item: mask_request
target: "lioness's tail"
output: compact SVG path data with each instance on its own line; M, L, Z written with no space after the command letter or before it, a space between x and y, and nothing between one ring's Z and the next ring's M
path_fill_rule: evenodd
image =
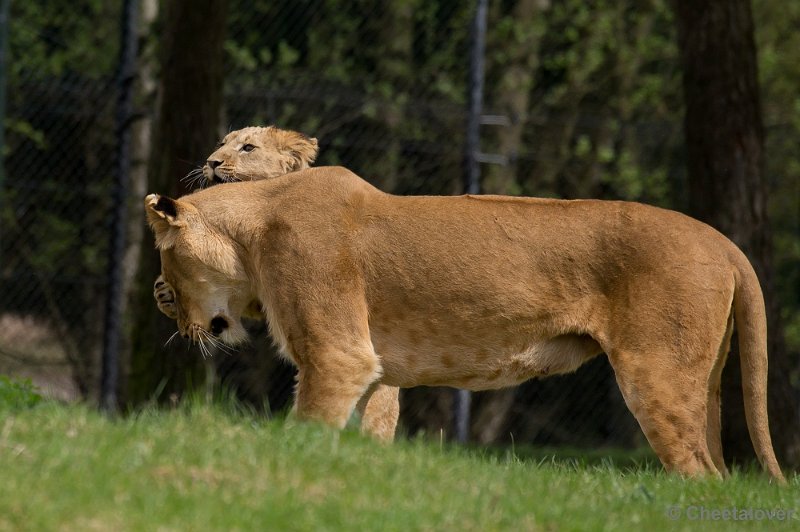
M743 394L746 420L753 447L762 466L771 476L781 483L785 481L774 453L769 430L767 408L767 388L768 368L767 345L767 324L765 306L762 292L755 272L743 253L738 252L734 261L737 271L733 305L734 315L739 341Z

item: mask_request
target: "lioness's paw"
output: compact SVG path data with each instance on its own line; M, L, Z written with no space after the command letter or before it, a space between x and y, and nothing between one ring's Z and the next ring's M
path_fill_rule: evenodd
M175 302L175 294L171 286L164 280L162 276L159 276L154 283L154 296L159 310L168 317L172 319L177 319L177 308Z

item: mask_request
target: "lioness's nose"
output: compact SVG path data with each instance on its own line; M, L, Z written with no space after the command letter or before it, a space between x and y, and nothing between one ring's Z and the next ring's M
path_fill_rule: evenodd
M215 336L219 336L229 326L227 320L221 316L217 316L212 319L210 325L211 333Z
M207 162L208 166L212 169L216 169L218 166L222 164L222 161L209 159Z

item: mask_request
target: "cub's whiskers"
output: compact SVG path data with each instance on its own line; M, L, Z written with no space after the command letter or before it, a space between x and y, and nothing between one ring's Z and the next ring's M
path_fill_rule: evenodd
M180 180L186 183L188 188L204 188L206 181L203 172L203 167L199 167L192 170L185 176Z

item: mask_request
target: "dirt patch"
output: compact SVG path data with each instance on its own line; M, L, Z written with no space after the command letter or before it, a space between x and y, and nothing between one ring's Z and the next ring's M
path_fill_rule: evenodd
M13 314L2 314L0 318L0 373L15 378L30 379L43 395L65 401L74 401L80 397L72 378L72 371L56 331L42 320L33 317Z

